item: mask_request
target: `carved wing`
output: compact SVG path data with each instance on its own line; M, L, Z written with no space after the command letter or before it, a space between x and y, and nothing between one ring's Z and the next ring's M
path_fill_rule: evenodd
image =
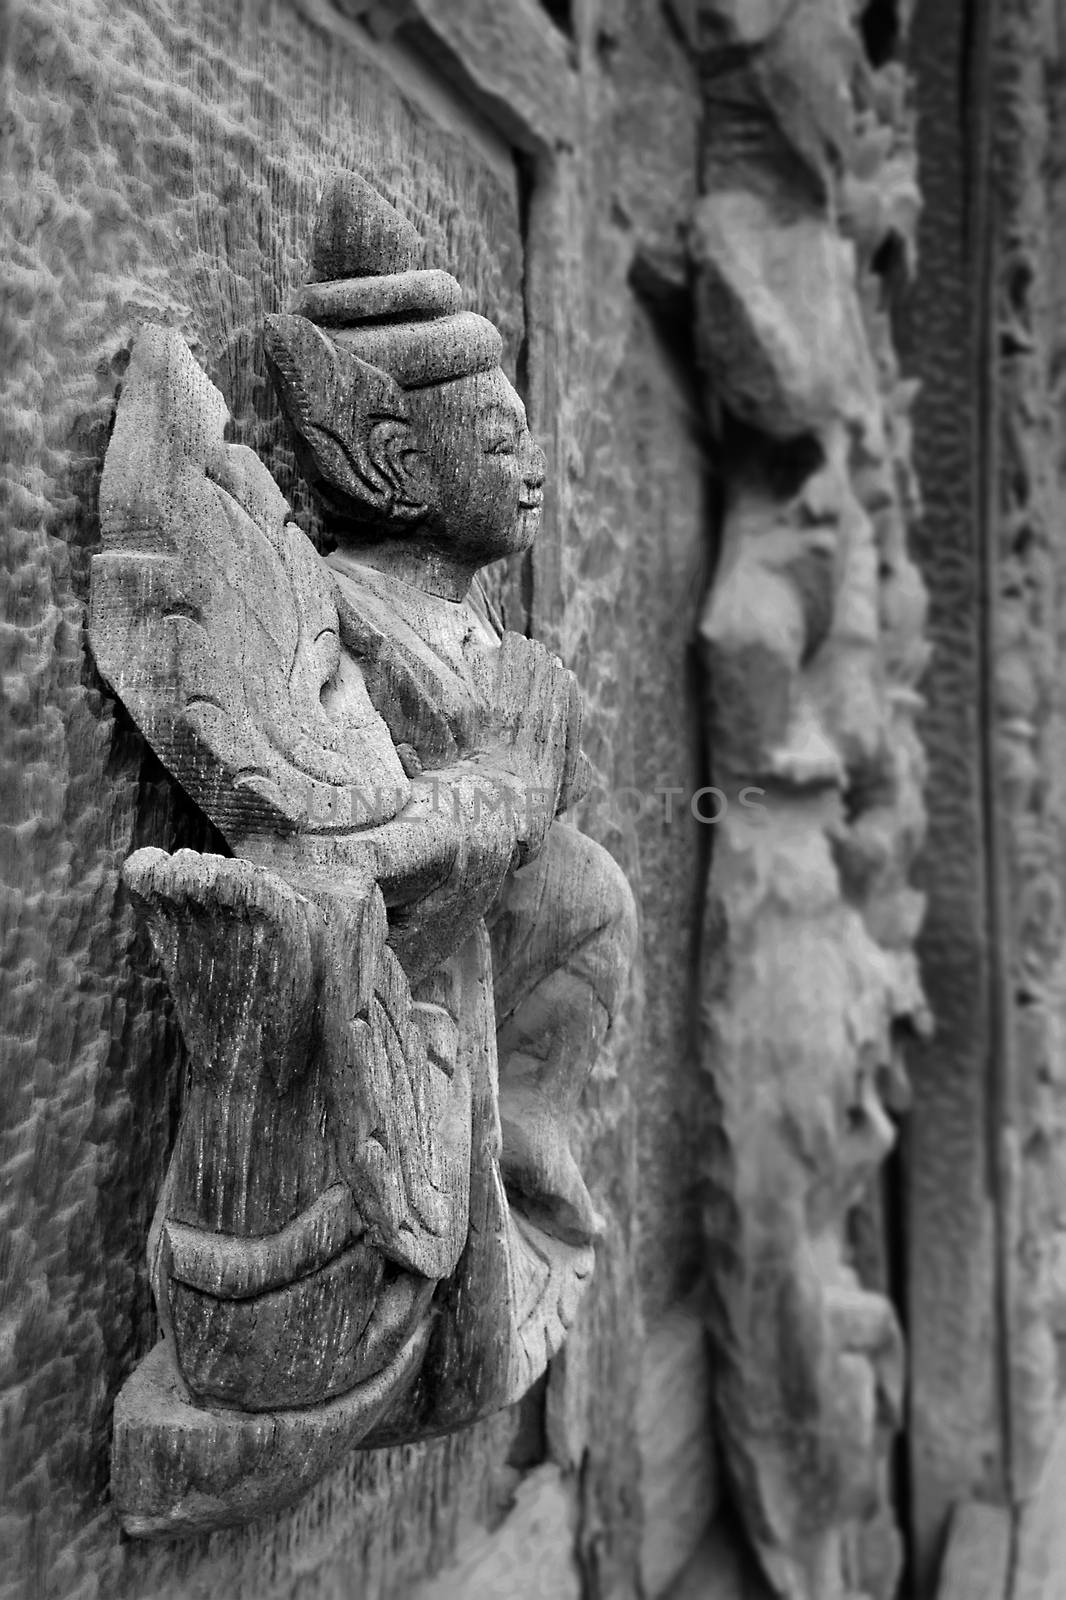
M245 839L272 832L332 833L394 816L407 801L410 789L389 735L357 674L343 674L332 581L309 540L291 521L280 489L252 451L223 441L229 415L222 396L201 370L177 331L148 326L135 343L104 468L100 498L103 550L92 563L90 641L99 668L162 760L237 850Z
M384 906L370 879L363 881L343 838L396 817L412 792L385 723L373 707L358 668L341 655L333 580L305 535L290 521L283 494L253 452L223 441L229 417L224 401L175 332L148 326L135 343L100 487L104 550L93 560L90 635L98 666L169 770L221 829L234 849L278 830L326 837L319 865L332 861L344 884L320 873L315 893L340 921L326 976L337 989L323 1010L336 1030L333 1120L343 1166L371 1237L385 1252L427 1278L452 1272L466 1238L469 1165L469 1091L442 1006L414 1004L401 966L385 945ZM180 870L181 895L156 894L151 913L169 937L160 945L172 990L189 1011L182 1026L202 1068L223 1047L229 1056L241 1030L202 974L225 965L203 959L208 930L222 930L232 952L237 904L230 879L251 883L272 904L271 882L219 857L194 857L195 868L166 857L166 874ZM191 937L195 990L182 978L174 951ZM204 916L184 914L192 899L203 905ZM349 900L355 908L350 927L341 915Z

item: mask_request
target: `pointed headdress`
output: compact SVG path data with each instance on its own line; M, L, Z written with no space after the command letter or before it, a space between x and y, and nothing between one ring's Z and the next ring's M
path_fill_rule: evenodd
M492 322L462 307L462 286L449 272L422 268L425 244L415 228L356 172L344 172L331 179L322 195L312 241L312 281L300 291L290 309L325 328L339 345L390 376L404 389L420 388L497 367L502 357L502 339Z
M266 357L279 398L291 425L297 456L325 513L348 523L395 530L416 524L428 509L404 469L404 453L411 445L406 393L499 367L503 341L491 321L462 308L462 286L447 272L420 267L425 248L417 230L360 175L349 171L331 178L321 198L312 240L312 280L297 292L287 314L265 318Z

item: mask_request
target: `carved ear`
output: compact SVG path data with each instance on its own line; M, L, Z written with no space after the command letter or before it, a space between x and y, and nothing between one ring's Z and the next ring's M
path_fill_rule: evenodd
M296 315L267 316L264 336L268 365L280 402L292 429L300 463L316 493L332 513L356 522L416 521L427 512L426 488L402 390L389 375L340 347L308 319Z
M369 437L369 456L377 473L392 486L395 496L390 511L391 519L413 523L425 517L429 509L432 491L425 452L418 447L410 424L391 418L378 417L371 422Z

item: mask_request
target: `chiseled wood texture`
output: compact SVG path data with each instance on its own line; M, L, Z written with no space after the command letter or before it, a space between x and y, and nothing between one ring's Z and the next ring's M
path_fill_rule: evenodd
M900 310L900 347L906 370L922 383L914 410L914 460L922 486L923 514L914 531L914 548L929 590L931 659L923 685L927 704L920 726L928 757L929 834L916 879L928 902L918 948L936 1032L907 1051L914 1102L905 1135L906 1285L911 1374L907 1422L914 1584L919 1595L931 1591L953 1505L975 1498L1001 1501L1009 1493L998 1215L1006 1220L1002 1182L1003 984L991 898L1000 888L997 843L990 830L986 735L994 723L990 619L992 558L984 525L996 443L980 431L993 399L979 361L993 311L980 278L992 228L985 206L990 168L983 119L988 116L986 8L929 0L915 12L907 53L916 70L915 98L924 205L917 235L921 269Z
M917 1585L930 1586L951 1505L974 1495L1014 1507L1019 1524L1016 1589L1053 1594L1062 1584L1056 1533L1040 1512L1055 1476L1053 1440L1061 1412L1064 1321L1062 883L1066 832L1062 795L1062 431L1059 379L1066 319L1059 266L1066 219L1060 157L1064 136L1061 17L1027 3L961 8L934 3L918 9L912 54L917 70L919 145L928 207L919 239L923 268L907 319L906 349L923 386L915 414L917 460L928 490L919 547L929 579L934 646L926 735L931 757L932 830L923 875L931 903L922 952L938 1035L914 1060L916 1111L909 1143L910 1287L913 1369L910 1453Z
M175 1121L180 1061L176 1028L119 884L118 867L134 843L219 847L97 687L80 648L98 474L131 337L144 319L178 328L226 397L237 439L262 455L307 530L319 531L269 392L256 330L302 280L306 222L324 174L339 163L362 169L429 237L428 265L457 269L473 305L492 311L513 364L522 345L522 242L512 153L484 115L512 95L517 58L508 37L470 65L410 54L402 29L373 36L325 0L174 12L142 3L68 6L12 7L5 21L5 90L12 127L7 149L4 417L16 515L5 549L5 788L11 918L6 953L21 982L5 995L5 1170L18 1175L10 1206L15 1330L6 1354L3 1579L12 1593L265 1597L400 1596L418 1576L442 1567L473 1525L504 1539L516 1468L530 1459L527 1413L507 1413L441 1441L351 1456L293 1510L249 1528L154 1549L119 1544L105 1493L109 1413L119 1383L155 1336L141 1249ZM696 571L705 537L690 509L703 493L704 459L693 433L665 423L655 469L632 470L646 429L631 406L632 339L644 337L629 272L645 256L684 276L680 240L695 184L696 75L654 0L606 0L577 14L580 138L535 172L526 227L527 385L531 418L551 457L548 512L535 565L493 586L509 625L568 640L571 665L599 661L585 723L599 772L584 826L610 843L637 884L647 948L678 938L674 893L657 883L656 851L693 882L704 838L694 823L668 836L659 816L609 798L658 761L656 741L687 738L696 690L680 683L679 597L648 588L666 530ZM691 1117L678 1115L673 1089L656 1090L642 1148L677 1168L683 1199L642 1177L631 1080L670 1079L694 1107L692 1056L676 1046L691 991L690 967L662 960L661 1046L644 1029L641 987L591 1088L579 1159L614 1218L585 1309L547 1388L547 1441L575 1506L574 1553L588 1594L621 1596L633 1579L640 1519L632 1425L642 1296L632 1206L638 1194L656 1305L691 1274L697 1215ZM646 626L678 641L670 661L639 662L624 640L642 584ZM691 349L668 355L669 328L655 369L682 416L689 405ZM516 142L533 151L551 141L552 99ZM555 25L530 5L522 13L556 61ZM629 714L635 688L657 708L654 730ZM577 591L577 572L595 579L595 602Z
M633 671L624 693L615 699L603 650L605 630L587 668L590 695L600 695L614 710L613 725L598 735L601 766L611 746L630 739L632 767L616 797L622 821L638 830L639 870L650 906L669 905L674 913L643 950L643 1054L672 1068L638 1075L634 1088L638 1127L638 1274L649 1327L686 1295L701 1272L702 1254L700 1167L709 1123L693 1035L695 975L693 955L699 935L703 895L699 869L712 845L713 830L697 822L690 801L705 779L692 647L701 599L708 585L713 553L708 533L714 517L714 501L706 469L707 435L691 373L671 339L671 325L645 303L636 313L626 339L626 365L630 374L627 500L607 517L633 530L632 566L621 582L604 561L590 558L577 581L599 610L610 602L636 663L655 663ZM671 1240L671 1251L660 1248L664 1231ZM656 592L654 609L645 597Z
M713 1389L727 1497L751 1544L771 1593L786 1600L895 1595L903 1557L890 1477L891 1438L901 1423L904 1349L888 1286L877 1193L906 1095L900 1041L926 1020L913 943L923 909L909 876L923 833L922 754L913 727L924 660L924 592L906 540L916 506L907 421L912 394L893 353L885 259L908 263L918 204L911 133L900 63L865 63L840 94L841 62L858 60L861 43L834 6L752 8L727 3L703 5L705 121L702 194L691 227L696 317L711 414L722 434L723 519L720 555L700 623L712 779L726 800L712 853L701 969L702 1056L715 1126L707 1145L709 1312Z
M565 1478L554 1464L545 1464L528 1473L517 1485L512 1509L494 1534L473 1526L461 1543L458 1558L435 1577L415 1587L409 1600L520 1600L581 1600L580 1574L573 1553L575 1508Z

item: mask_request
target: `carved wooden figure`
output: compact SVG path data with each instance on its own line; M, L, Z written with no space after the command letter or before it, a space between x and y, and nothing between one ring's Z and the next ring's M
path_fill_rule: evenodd
M128 1381L116 1404L112 1490L128 1532L146 1535L236 1523L294 1499L351 1446L413 1439L453 1429L519 1398L559 1346L592 1270L599 1217L569 1148L568 1127L621 997L636 935L632 895L612 857L560 818L581 792L580 701L574 677L537 642L501 630L475 579L482 566L527 548L537 532L545 471L490 322L461 308L461 286L445 272L421 270L418 234L362 180L349 173L326 188L312 245L315 279L265 331L274 380L337 548L321 560L256 455L224 441L227 408L176 333L148 326L136 341L105 465L100 504L105 548L94 560L90 637L99 668L166 765L223 833L232 857L140 849L125 870L166 976L190 1056L189 1089L148 1249L163 1338Z

